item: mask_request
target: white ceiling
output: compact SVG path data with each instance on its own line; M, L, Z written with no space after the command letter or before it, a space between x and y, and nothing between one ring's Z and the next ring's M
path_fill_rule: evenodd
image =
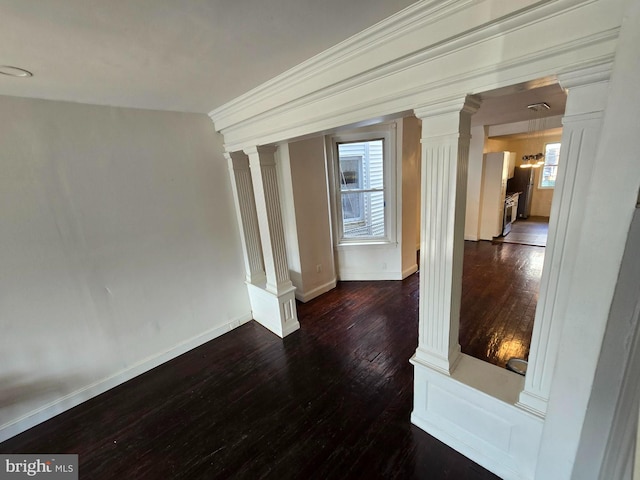
M0 65L12 65L32 71L35 77L21 79L0 75L0 94L132 107L205 113L411 4L413 0L75 0L0 0Z

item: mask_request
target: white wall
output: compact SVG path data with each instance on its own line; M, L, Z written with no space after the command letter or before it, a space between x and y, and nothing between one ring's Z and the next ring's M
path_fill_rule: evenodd
M282 145L280 148L283 176L282 190L286 198L283 203L285 228L290 272L292 281L296 287L296 298L306 302L335 287L336 280L330 224L328 192L323 136Z
M0 180L0 332L0 441L236 326L251 318L226 163L222 155L222 141L205 115L169 113L7 97L0 97L0 144L3 153Z
M401 194L402 242L402 274L403 278L417 271L417 251L419 247L420 213L420 199L421 137L421 123L414 115L403 119L402 138L402 170L401 174L402 190Z
M483 157L486 134L485 126L481 126L471 127L471 138L469 152L467 189L465 221L465 231L464 236L465 240L477 241L479 238L479 223L481 200Z

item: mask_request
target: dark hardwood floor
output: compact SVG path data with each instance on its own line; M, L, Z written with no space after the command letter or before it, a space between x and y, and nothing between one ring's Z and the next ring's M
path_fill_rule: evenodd
M512 357L528 359L529 351L545 251L545 247L480 241L481 242L465 242L465 250L460 320L460 333L459 338L462 352L501 367Z
M0 444L1 453L78 453L81 479L159 479L270 478L279 479L380 478L454 480L498 478L411 424L413 374L409 359L417 346L418 274L399 282L341 282L336 289L308 303L297 305L302 329L281 340L253 321ZM532 278L541 254L519 245L494 245L484 242L466 245L461 327L462 351L489 359L505 357L496 335L502 331L512 343L523 346L530 327L518 324L534 306L518 296L516 291L537 289ZM506 261L511 265L511 273L495 274L495 264Z
M547 242L549 223L549 217L531 216L526 219L519 219L512 224L511 231L505 236L497 237L492 241L496 243L511 243L545 247Z

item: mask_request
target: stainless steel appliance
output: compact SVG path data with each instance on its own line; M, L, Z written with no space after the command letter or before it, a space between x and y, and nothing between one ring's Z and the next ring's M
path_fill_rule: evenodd
M506 235L510 232L512 227L512 223L516 220L516 216L518 201L518 193L514 193L516 194L507 195L505 199L504 208L503 221L502 236Z
M507 193L520 193L518 204L517 218L525 219L529 217L531 212L531 205L534 186L535 171L531 168L515 168L514 176L507 181Z

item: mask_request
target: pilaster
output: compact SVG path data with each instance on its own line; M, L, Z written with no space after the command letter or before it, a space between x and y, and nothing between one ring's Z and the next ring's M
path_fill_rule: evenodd
M264 284L266 280L258 223L257 214L248 156L242 152L225 153L228 163L234 200L239 227L247 282L253 284Z
M468 156L470 137L470 117L479 107L479 101L474 97L461 97L415 109L416 116L422 119L421 224L420 293L419 318L419 340L414 362L429 367L447 375L452 373L460 357L460 347L458 341L464 241L464 223L466 195Z
M541 417L546 413L556 359L560 345L560 340L575 261L575 249L578 244L589 186L591 180L607 97L610 63L559 75L560 85L568 90L567 102L563 119L563 129L559 165L551 212L547 244L532 337L525 387L519 396L518 406Z
M249 157L253 186L255 194L256 206L266 274L266 289L276 295L293 287L290 278L286 254L285 239L277 180L275 157L276 147L260 146L245 150Z
M244 153L248 154L263 257L266 281L264 285L248 285L254 319L281 337L285 336L299 328L294 294L295 288L290 280L286 252L285 238L278 186L275 154L277 147L260 146L246 149Z

